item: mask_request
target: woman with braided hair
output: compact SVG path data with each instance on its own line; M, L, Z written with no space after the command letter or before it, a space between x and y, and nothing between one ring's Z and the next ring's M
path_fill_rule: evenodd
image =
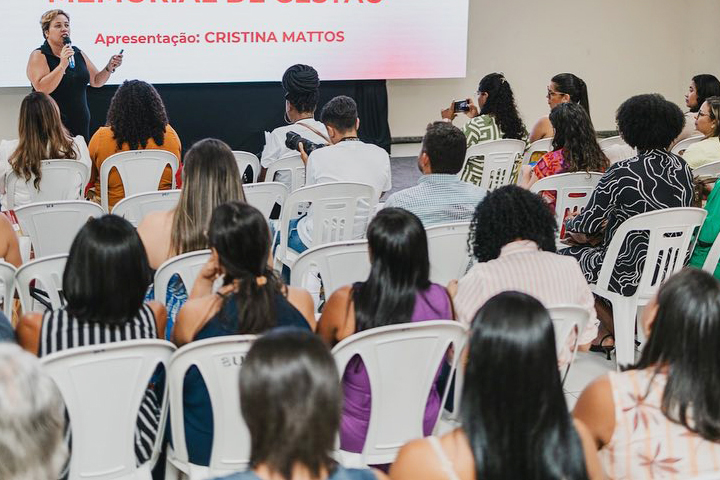
M297 64L288 68L285 72L282 79L282 85L285 92L285 121L289 124L277 128L270 133L265 133L266 143L261 156L262 171L259 179L264 180L266 170L275 162L283 156L293 153L285 144L287 132L293 132L312 142L324 144L329 143L326 126L313 118L318 102L320 81L317 71L309 65ZM279 173L274 180L289 184L291 180L289 173L283 171L284 175Z
M269 264L271 239L267 221L260 211L244 202L234 201L216 207L211 218L208 231L208 241L212 254L198 276L188 300L179 311L171 339L179 346L198 340L221 336L243 334L262 334L276 327L293 327L314 331L315 323L313 300L306 290L284 286ZM214 428L210 399L199 371L193 366L186 375L184 393L185 434L190 462L200 465L209 465ZM213 294L213 282L223 274L223 286Z

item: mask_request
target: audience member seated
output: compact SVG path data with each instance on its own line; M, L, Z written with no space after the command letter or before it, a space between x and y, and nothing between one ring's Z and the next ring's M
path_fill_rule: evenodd
M574 409L574 416L586 424L592 436L607 478L615 480L646 478L689 478L718 471L717 459L720 454L720 415L716 402L720 394L714 376L720 366L720 284L707 273L693 269L685 269L662 284L655 298L644 308L641 326L649 337L636 366L622 372L611 372L590 384L581 395Z
M209 245L213 254L199 274L188 301L180 310L173 332L173 341L179 346L198 340L227 335L246 334L261 334L276 327L291 326L311 331L315 326L312 299L306 290L284 286L270 266L270 233L267 221L261 212L249 205L239 202L230 202L217 207L213 213L208 232ZM213 425L210 399L199 371L193 367L185 377L185 431L190 462L208 466L212 447ZM213 281L221 275L223 285L217 293L212 292Z
M347 469L337 463L332 455L340 421L342 398L335 361L325 345L313 334L298 329L286 328L267 334L256 341L245 358L240 374L241 411L251 437L250 470L228 476L222 480L267 480L272 479L295 480L370 480L386 478L384 474L364 469Z
M551 110L559 104L570 102L580 104L585 110L589 117L589 103L587 87L584 81L575 75L570 73L561 73L552 77L551 81L547 88L547 102ZM552 137L554 133L552 124L548 116L543 116L535 124L530 134L528 142L531 143L540 139Z
M151 281L151 274L142 244L133 226L120 216L106 215L99 218L91 218L78 233L72 244L63 275L63 292L66 303L62 308L41 313L33 312L23 315L17 329L18 341L23 348L41 357L71 348L127 340L160 338L165 326L165 307L157 302L144 303L145 293ZM158 400L153 389L149 388L141 409L136 432L135 449L140 464L150 458L159 416Z
M113 154L131 150L164 150L174 154L179 160L181 156L181 142L175 130L170 126L162 99L153 86L140 80L126 80L117 90L111 101L107 116L107 126L100 127L92 137L89 144L90 155L93 163L92 179L97 199L101 195L99 174L102 163ZM108 203L110 210L119 201L125 197L125 192L119 173L113 168L108 177ZM158 189L163 190L172 189L172 173L169 165L164 171ZM180 167L176 176L178 188L180 187Z
M370 275L366 281L343 287L331 295L323 311L318 327L318 333L330 346L358 332L389 325L429 320L454 319L450 297L444 287L430 282L427 237L421 222L416 216L404 210L395 208L383 208L370 223L367 233L370 256L372 263ZM370 420L371 394L369 379L364 364L358 356L350 361L343 375L344 400L343 415L340 431L340 448L345 451L361 453L364 445ZM424 435L431 434L441 405L436 382L432 388L425 411L424 424Z
M586 427L581 422L572 420L567 408L558 371L553 325L547 311L536 299L518 292L504 292L490 299L475 315L470 332L469 353L462 395L461 422L462 426L438 438L434 436L413 441L403 447L390 471L392 480L432 480L531 479L598 479L603 478L595 449Z
M697 116L694 122L695 128L705 137L702 140L689 146L682 154L682 156L691 168L694 169L709 163L720 161L720 96L714 96L706 99L697 113Z
M704 207L707 212L707 215L700 230L688 265L695 268L702 269L713 244L720 232L720 188L713 188ZM720 280L720 262L713 268L713 276Z
M481 306L491 298L501 292L511 290L519 291L534 296L547 307L563 304L577 305L589 311L590 319L584 332L579 332L578 344L587 345L596 337L598 328L593 295L576 261L555 254L555 235L557 225L555 217L541 197L517 186L505 186L492 191L478 206L472 221L469 241L478 262L457 283L457 292L454 298L455 309L459 321L469 326ZM563 354L563 362L570 359Z
M390 195L385 203L385 208L393 207L402 208L411 212L417 216L426 228L433 225L447 223L469 221L477 205L485 196L485 189L461 180L457 175L463 164L466 150L465 137L459 129L448 123L439 121L428 125L422 144L421 152L418 158L418 167L423 174L420 178L417 186L408 188Z
M155 270L167 260L181 254L208 248L206 233L212 212L217 206L230 201L245 200L240 173L230 147L222 141L214 139L204 139L194 144L185 155L183 173L184 183L178 204L174 210L151 212L145 217L138 227L138 233L145 247L151 268ZM168 320L164 338L169 338L175 318L181 306L187 299L187 290L178 275L171 278L165 299L156 299L166 304L168 311Z
M684 127L681 132L672 144L693 136L701 135L702 133L698 131L695 124L697 113L707 98L714 96L720 96L720 82L714 75L708 74L700 74L693 77L689 86L689 90L685 95L685 102L689 110L685 115L685 120Z
M518 184L525 188L530 188L537 180L560 173L569 173L581 171L590 172L603 172L609 167L609 161L598 145L595 131L587 111L578 104L569 102L559 104L552 109L549 118L554 130L552 145L553 150L544 155L534 167L528 166L523 167L520 180ZM554 209L556 198L556 192L542 192L545 199Z
M624 221L638 214L667 208L691 206L693 198L693 181L692 172L685 161L667 150L671 142L681 131L684 119L679 107L658 94L647 94L632 97L624 102L617 111L617 123L621 135L626 142L638 151L637 156L613 164L601 178L582 213L566 221L566 228L571 246L558 252L576 258L588 282L596 282L606 251L615 232ZM636 291L644 263L647 248L648 236L646 232L632 232L624 242L617 258L624 259L616 265L609 283L610 290L628 296ZM599 315L608 334L613 332L610 312L603 302Z
M287 133L293 132L314 143L327 144L329 141L326 128L324 124L314 119L314 113L318 103L320 81L316 70L312 66L298 64L292 66L285 71L282 80L282 85L285 92L285 118L288 125L282 126L275 129L270 133L265 134L266 143L261 156L262 171L260 180L265 179L265 171L281 157L297 152L288 148L285 143ZM289 172L279 172L272 180L281 182L290 186L291 176Z
M375 190L376 198L380 198L383 193L391 189L391 171L388 153L378 146L362 142L358 137L359 120L355 100L346 96L338 96L329 101L324 107L321 113L321 119L327 128L331 146L314 150L308 157L301 146L302 159L306 164L306 186L330 182L357 182L371 185ZM290 232L287 245L299 254L311 246L313 224L311 207L307 215L290 222ZM362 238L363 233L355 226L355 238Z
M63 429L65 424L64 405L60 392L51 378L45 374L36 358L14 345L0 343L0 477L4 480L55 480L60 478L60 473L67 456L67 448L63 440Z
M79 135L73 139L62 123L58 106L50 96L40 92L32 92L24 98L21 104L19 120L19 139L8 141L3 140L0 144L0 202L4 211L9 203L7 182L9 173L13 172L19 179L15 186L14 208L29 204L31 200L31 192L38 190L42 176L41 161L51 159L75 159L86 165L90 170L90 157L84 138ZM78 181L76 190L79 194L77 198L82 198L82 193L85 186Z
M516 106L513 92L503 73L491 73L481 79L478 89L478 105L473 104L472 98L466 98L469 108L465 113L470 119L463 128L468 147L487 141L502 139L512 139L525 140L527 136L527 131ZM461 176L465 181L469 178L481 178L485 159L481 157L471 157L464 169ZM453 103L441 112L442 118L452 121L456 116Z

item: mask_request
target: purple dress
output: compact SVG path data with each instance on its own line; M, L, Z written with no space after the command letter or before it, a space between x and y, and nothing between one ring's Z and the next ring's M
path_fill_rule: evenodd
M365 367L360 357L356 355L348 364L343 376L344 401L340 431L340 441L341 449L348 452L361 453L364 445L369 425L371 406L371 392L369 378ZM451 303L446 290L442 285L432 284L427 290L417 294L411 322L417 322L430 320L453 319ZM437 389L437 375L428 399L424 417L423 430L425 437L431 433L438 415L440 407L440 396Z

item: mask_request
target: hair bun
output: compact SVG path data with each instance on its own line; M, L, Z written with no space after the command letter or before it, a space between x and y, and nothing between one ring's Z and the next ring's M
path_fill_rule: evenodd
M282 86L288 94L301 94L313 93L319 89L320 82L318 73L312 66L300 64L296 64L288 68L284 74L282 80Z

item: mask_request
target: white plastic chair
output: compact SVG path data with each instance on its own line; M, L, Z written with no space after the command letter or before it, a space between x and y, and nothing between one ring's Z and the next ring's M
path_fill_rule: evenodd
M716 161L703 165L692 170L693 176L702 180L714 179L717 180L720 176L720 161Z
M275 269L280 270L283 264L291 268L299 254L291 249L287 245L290 221L301 204L310 202L313 222L312 239L311 248L331 242L352 240L354 235L354 225L359 222L364 222L367 228L367 220L374 209L378 199L372 186L360 183L348 182L330 182L304 187L290 194L285 203L282 213L280 225L281 226L280 241L275 253ZM360 201L364 202L365 214L358 212L358 205Z
M561 379L563 384L575 359L579 343L579 339L590 320L590 313L585 309L576 305L555 305L547 308L553 323L555 333L556 347L558 358L561 356L568 344L568 340L574 332L574 341L571 347L571 356L561 375Z
M460 222L448 224L432 226L426 229L430 264L430 280L441 285L446 285L452 280L461 278L465 274L472 259L468 249L468 238L470 226L470 222Z
M367 240L354 240L343 242L334 242L309 249L300 255L292 267L290 285L297 287L305 287L307 276L313 272L318 272L321 277L326 299L342 286L351 285L356 282L366 280L370 272L371 265L369 257Z
M112 210L112 214L123 217L136 227L140 224L146 215L155 211L168 211L172 210L176 207L180 197L180 190L165 190L161 191L147 192L125 197L116 204Z
M577 212L581 212L587 204L593 191L601 178L603 174L596 172L577 172L552 175L539 180L531 186L530 191L534 193L540 193L544 191L556 191L555 215L558 226L558 239L563 237L564 229L564 220L570 214Z
M244 151L232 151L233 154L237 163L240 175L242 177L248 166L252 168L252 175L249 183L256 183L260 170L260 162L257 156L252 153Z
M259 209L267 219L269 217L276 203L282 208L289 194L289 190L283 183L277 182L261 182L263 183L244 184L243 189L247 203Z
M616 231L605 253L597 282L591 286L594 293L608 300L612 304L617 362L618 368L634 363L634 344L637 309L646 305L664 280L683 267L689 250L694 246L694 234L702 224L707 214L703 209L687 207L658 210L637 215L623 222ZM624 240L630 232L649 231L649 238L646 258L636 292L631 297L609 291L609 282Z
M678 155L683 155L685 151L689 146L702 140L705 138L704 135L696 135L682 140L674 145L671 150L671 153Z
M17 208L15 213L22 232L30 237L36 258L69 252L71 245L77 233L91 217L101 217L105 212L102 207L92 202L74 200L31 204Z
M189 295L195 281L203 266L207 261L210 256L210 250L200 250L198 251L190 252L173 257L164 262L155 272L154 281L154 295L156 300L164 304L166 299L167 289L170 280L175 274L179 275Z
M340 463L347 466L359 466L392 463L401 447L410 440L423 437L423 421L427 400L435 377L449 347L453 344L455 353L461 351L467 338L467 330L459 322L439 320L394 325L367 330L351 336L337 344L332 350L341 378L349 361L357 354L361 357L368 374L372 394L369 426L363 452L359 454L339 451ZM455 370L459 355L455 355L450 374ZM440 394L442 406L447 394L447 388Z
M171 355L175 348L173 344L160 340L132 340L70 349L50 355L41 359L43 370L51 376L61 392L69 417L72 430L72 449L69 480L152 480L151 471L160 453L167 412L167 385L162 396L161 412L157 435L151 460L136 467L136 455L134 450L136 422L143 398L157 366L161 364L166 368Z
M60 296L62 289L62 284L63 274L67 259L67 254L59 254L35 260L21 266L17 271L15 275L15 287L18 293L22 309L24 313L33 311L33 299L30 293L30 285L33 280L37 280L35 287L40 288L39 283L47 294L49 302L54 310L61 307L63 303Z
M100 178L100 187L101 205L105 211L109 213L108 202L108 179L112 168L116 168L122 182L126 197L141 193L158 190L166 166L171 166L172 190L176 187L175 177L179 162L177 157L172 153L162 150L150 149L148 150L136 150L121 152L110 156L101 165L99 174Z
M305 185L305 165L302 161L301 157L299 153L291 153L293 154L286 155L274 162L268 167L265 178L265 181L272 182L278 172L288 172L292 179L289 188L291 193Z
M3 312L8 320L12 321L13 302L15 289L15 277L17 270L15 266L0 259L0 281L2 284L2 289L1 289L3 301Z
M617 135L618 136L613 136L598 140L598 144L602 150L604 150L615 145L620 146L627 146L627 143L623 140L621 136Z
M511 180L512 173L516 160L522 156L525 149L525 142L513 139L503 139L485 142L471 146L467 150L463 166L460 171L459 176L464 180L490 190L509 184ZM484 157L482 175L480 179L471 169L466 174L465 169L469 159L475 157Z
M246 469L250 455L250 435L241 413L239 391L239 374L242 363L256 336L252 335L239 335L214 338L194 342L179 349L171 358L169 370L169 385L170 413L172 429L172 447L168 446L166 469L166 480L177 478L178 469L192 480L228 475L233 472ZM183 411L183 386L186 373L192 366L196 366L203 378L210 398L213 414L213 443L209 466L202 466L190 463L186 444Z
M530 144L524 154L522 164L524 166L529 164L534 154L539 152L544 154L552 151L552 145L553 137L539 139Z
M41 161L41 179L39 189L34 189L33 178L28 182L30 197L30 203L47 202L67 200L75 200L84 198L84 189L88 182L90 172L88 166L78 160L56 159ZM25 179L17 176L11 169L6 180L7 204L3 206L10 211L16 208L15 202L17 183L25 183Z
M713 275L715 271L720 260L720 233L715 239L709 251L701 269Z

